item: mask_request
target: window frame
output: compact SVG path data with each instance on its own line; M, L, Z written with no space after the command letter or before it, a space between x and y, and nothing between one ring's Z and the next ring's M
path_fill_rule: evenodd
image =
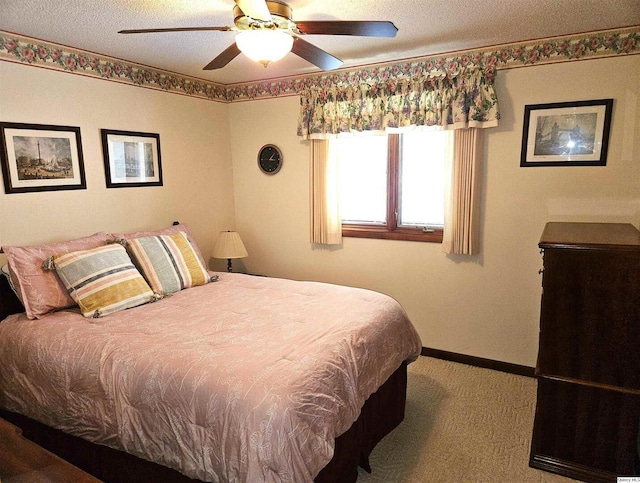
M426 228L403 225L398 225L401 189L400 182L400 168L401 156L400 133L389 133L387 158L388 165L387 186L387 219L386 224L364 224L342 223L342 236L346 237L399 240L442 243L443 237L443 227Z

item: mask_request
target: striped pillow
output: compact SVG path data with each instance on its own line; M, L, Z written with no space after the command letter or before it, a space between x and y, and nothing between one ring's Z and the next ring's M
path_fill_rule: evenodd
M190 287L206 284L210 281L210 277L206 269L202 264L184 232L180 232L172 234L144 237L127 240L127 250L153 290L159 295L168 295Z
M112 244L92 249L54 256L54 265L58 275L85 317L98 317L121 310L137 306L154 300L156 296L133 264L124 247L118 244Z

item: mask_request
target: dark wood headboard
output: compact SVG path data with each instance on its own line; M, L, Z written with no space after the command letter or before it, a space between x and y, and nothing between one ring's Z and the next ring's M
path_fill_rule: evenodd
M11 288L5 276L0 274L0 321L12 314L23 312L26 310Z

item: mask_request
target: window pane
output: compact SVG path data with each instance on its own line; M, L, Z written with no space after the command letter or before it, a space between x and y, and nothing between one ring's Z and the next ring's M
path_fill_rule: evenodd
M403 133L401 137L400 202L399 225L444 226L444 164L447 139L450 133L443 131L419 131L417 132Z
M387 136L356 136L347 138L340 138L335 141L336 154L340 168L340 204L342 223L356 223L385 224L387 212Z

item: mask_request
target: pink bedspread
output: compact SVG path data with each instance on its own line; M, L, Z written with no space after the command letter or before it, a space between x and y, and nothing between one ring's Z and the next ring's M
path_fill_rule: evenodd
M0 324L0 407L23 414L74 435L116 448L176 469L190 477L207 481L310 482L332 458L335 438L347 430L357 417L366 399L393 373L403 360L416 358L422 343L400 305L389 297L375 292L326 284L222 273L218 282L189 289L152 304L89 320L74 311L59 312L41 320L28 320L23 314L11 316Z

